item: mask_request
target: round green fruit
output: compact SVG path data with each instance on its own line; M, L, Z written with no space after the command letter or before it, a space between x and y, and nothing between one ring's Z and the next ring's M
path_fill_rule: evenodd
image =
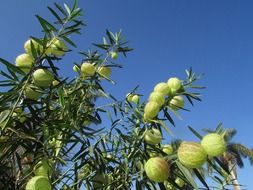
M166 144L168 145L164 145L162 148L162 151L169 155L171 155L173 152L173 148L170 144Z
M164 185L166 190L175 190L172 184L168 181L164 181Z
M35 48L37 52L42 53L43 49L43 46L39 44L39 43L32 39L29 39L25 42L24 47L24 48L26 52L27 53L31 55L32 55L32 50L31 46L33 46L30 44L33 44L34 50Z
M207 155L204 149L199 143L193 142L182 142L179 148L177 153L179 161L186 167L189 168L198 168L204 164L207 158Z
M93 76L95 73L95 66L93 64L86 62L84 62L81 66L81 72L85 77L88 76Z
M171 90L167 83L163 82L159 83L154 87L154 92L158 92L162 94L164 96L170 95L171 91Z
M150 158L146 163L144 167L146 173L149 179L155 182L164 182L169 176L169 166L167 162L162 158L158 157L153 157L155 158Z
M175 96L170 100L169 105L169 107L174 110L177 111L175 110L179 110L179 109L184 107L184 100L182 96Z
M117 59L118 57L118 53L114 51L112 51L111 50L110 55L112 59Z
M32 178L31 178L26 185L26 186L25 190L51 190L52 188L48 178L46 177L40 176L36 176Z
M34 64L34 60L33 60L32 56L28 55L30 54L25 53L23 54L22 54L16 57L16 58L15 62L17 67L21 69L23 72L28 73L30 71Z
M138 98L140 97L136 94L132 96L131 101L135 103L136 105L138 103L140 98Z
M49 87L53 81L54 80L54 76L51 72L46 69L37 69L33 74L33 76L32 74L33 80L35 85L41 87Z
M57 38L53 38L49 43L48 46L48 50L47 48L46 54L49 55L51 54L57 56L63 56L68 49L64 42L61 40Z
M159 104L159 106L163 106L165 102L165 98L163 94L159 92L152 92L149 97L149 101L153 101Z
M216 133L210 133L203 137L202 141L201 142L202 147L203 147L209 156L219 156L223 154L225 152L226 148L226 143L223 137L220 135Z
M155 145L160 143L162 139L162 135L160 131L160 130L153 128L151 129L150 129L145 132L144 139L147 144Z
M44 160L43 160L41 161L40 161L36 164L34 168L34 172L36 176L41 176L48 177L52 175L52 169L49 164L48 161Z
M144 114L146 119L150 120L156 117L158 114L160 110L160 105L156 102L153 101L149 102L145 105L144 110Z
M111 69L108 67L102 66L98 68L98 73L102 76L108 78L110 78L111 73Z
M172 78L170 78L167 82L167 83L171 90L173 94L175 93L182 87L181 82L178 78L174 77Z
M43 95L38 88L33 87L29 86L27 87L26 87L24 91L24 96L25 94L26 98L33 100L37 100L38 99Z

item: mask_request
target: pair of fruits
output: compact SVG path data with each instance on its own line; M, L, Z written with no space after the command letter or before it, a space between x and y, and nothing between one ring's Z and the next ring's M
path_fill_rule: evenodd
M95 68L94 64L88 62L84 62L81 66L80 72L81 70L81 75L84 77L90 77L95 75L96 71L96 66ZM98 68L97 71L101 76L106 78L110 78L111 73L111 69L110 68L105 66L102 66ZM73 70L77 72L78 70L79 72L79 67L75 65L73 68Z
M47 44L47 46L44 51L45 51L44 54L46 55L63 56L68 49L66 45L63 41L56 37L54 38L52 38ZM34 48L38 53L43 53L43 46L39 43L33 39L30 39L26 41L24 45L24 48L27 54L32 55L32 43Z
M198 168L202 166L206 161L208 156L212 157L221 155L225 152L226 148L226 143L221 135L220 135L216 133L210 133L203 137L200 144L195 142L182 142L179 148L177 153L179 161L185 166L188 168Z
M140 101L140 99L139 95L130 93L129 92L126 96L126 98L128 102L132 102L136 104Z

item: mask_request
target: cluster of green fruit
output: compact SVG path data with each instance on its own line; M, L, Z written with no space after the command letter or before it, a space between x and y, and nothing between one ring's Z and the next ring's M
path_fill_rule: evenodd
M97 67L95 63L89 62L88 61L83 63L82 63L80 67L78 65L74 65L73 68L74 71L76 72L80 72L80 74L81 78L86 79L87 77L91 77L98 73L99 75L100 76L104 78L109 79L111 74L111 69L109 67L105 66L99 66ZM118 57L118 53L116 52L110 52L109 55L110 55L112 59L116 59Z
M16 57L16 58L15 62L17 67L21 69L24 73L29 73L34 66L35 64L35 60L33 56L32 47L34 47L34 49L37 53L43 57L44 55L49 56L49 55L54 56L63 56L68 49L64 42L57 38L54 38L48 42L47 47L44 48L43 46L36 41L32 39L27 40L24 45L24 48L26 52ZM40 88L44 88L48 87L53 84L53 85L57 85L58 81L54 80L54 75L52 72L45 68L39 68L34 71L33 70L32 77L34 86L31 85L26 87L25 91L24 92L25 96L29 99L36 100L42 95L42 91L44 91Z
M187 142L185 141L181 143L177 151L177 157L180 163L181 163L186 167L190 169L197 168L201 167L207 160L208 156L210 157L221 156L225 152L226 148L226 143L222 135L215 133L206 134L202 139L200 143L192 142ZM166 186L171 185L166 181L170 174L169 165L167 161L161 156L157 156L151 158L146 162L144 167L146 174L150 180L157 182L166 182ZM162 136L160 131L156 129L151 129L146 132L144 138L145 142L149 144L155 145L160 143L162 139ZM163 146L163 151L169 154L173 154L173 148L169 145Z
M34 170L34 172L35 176L31 178L28 182L26 186L26 190L38 190L43 189L50 190L52 189L51 186L49 179L49 175L50 177L52 174L52 169L49 164L46 160L41 160L43 161L38 162L35 166L33 170Z
M181 82L178 78L174 77L175 78L171 78L166 82L161 82L157 84L154 88L153 92L149 95L149 98L147 104L145 105L144 112L144 119L145 121L149 121L155 118L158 114L160 110L165 104L170 108L175 111L179 109L184 107L184 100L182 96L178 95L177 94L182 91L183 87Z

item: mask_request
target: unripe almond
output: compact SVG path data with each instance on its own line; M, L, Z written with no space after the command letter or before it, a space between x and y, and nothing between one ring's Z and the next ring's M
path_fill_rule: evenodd
M159 104L159 106L163 106L165 102L165 98L163 94L159 92L152 92L149 97L149 101L153 101Z
M178 78L174 77L172 78L170 78L167 82L167 83L171 90L174 95L181 87L182 87L181 82Z
M150 120L151 119L155 118L158 114L160 110L160 105L157 103L153 101L149 102L145 105L144 110L144 112L146 119Z
M169 105L169 107L174 110L177 111L175 110L179 110L179 109L184 107L184 100L182 96L175 96L170 100Z
M182 142L179 148L178 149L177 153L179 161L186 167L189 168L198 168L204 164L207 159L207 155L204 149L199 143L191 142Z
M32 55L32 49L31 45L32 46L31 44L33 44L34 50L35 48L37 52L42 53L43 49L43 46L41 45L36 41L32 39L29 39L25 42L24 47L24 48L26 52L27 53L31 55Z
M170 144L166 144L168 145L164 145L162 148L162 151L169 155L171 155L173 152L173 148Z
M135 103L136 105L138 103L140 98L138 98L140 97L136 94L132 96L131 101Z
M53 38L49 43L48 45L48 49L46 50L46 54L49 55L51 54L57 56L63 56L68 49L64 42L61 40L57 38Z
M167 162L162 158L158 157L153 157L155 158L150 158L145 164L144 168L147 175L149 179L155 182L160 182L158 183L165 181L169 176L169 166Z
M158 92L162 94L164 95L162 96L165 96L170 95L171 91L171 90L167 83L163 82L159 83L154 87L154 92Z
M209 156L219 156L221 155L225 152L226 148L226 142L225 142L223 137L220 135L216 133L212 133L205 135L201 141L201 144L202 146L205 150Z
M25 190L51 190L52 188L48 178L43 176L34 176L36 177L32 177L28 182L26 185Z
M35 85L41 87L46 87L50 86L53 80L54 80L54 76L51 72L46 69L37 69L33 74L33 76L32 74L33 80Z
M34 60L33 60L32 56L26 53L25 53L23 54L22 54L16 57L15 64L16 62L16 66L20 68L23 72L28 73L31 69L34 64Z
M88 76L93 76L95 73L95 66L93 64L86 62L84 62L81 66L81 72L85 77Z
M153 128L151 129L150 129L145 132L144 139L146 143L151 145L155 145L160 143L162 139L162 135L160 131L160 130Z

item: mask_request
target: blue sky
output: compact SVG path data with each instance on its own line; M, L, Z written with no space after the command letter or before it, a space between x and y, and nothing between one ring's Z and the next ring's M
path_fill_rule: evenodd
M78 45L77 51L92 48L91 42L100 42L106 28L116 32L121 28L129 43L135 50L125 59L119 59L125 68L118 70L113 70L112 78L118 83L114 86L105 82L106 89L114 94L119 98L123 97L130 90L137 85L140 85L139 92L144 95L143 100L147 97L157 82L165 81L171 76L185 77L184 71L191 66L196 73L205 73L204 78L198 83L208 87L203 92L202 102L196 104L192 109L188 103L186 107L191 109L191 113L181 112L183 120L177 122L177 128L173 130L176 136L189 140L194 138L185 126L190 125L197 129L206 127L214 129L219 122L223 122L225 127L238 129L238 133L234 140L253 147L252 132L252 111L253 103L252 94L253 68L252 64L253 60L253 1L247 0L208 0L174 0L160 1L130 0L126 1L120 0L84 0L79 3L84 10L84 18L87 24L82 36L72 36ZM1 9L0 13L1 35L0 56L14 62L16 56L24 51L23 44L30 35L39 36L41 29L34 15L37 14L50 19L46 5L52 5L54 1L44 0L24 0L0 1ZM248 189L253 189L252 177L253 173L253 168L248 166L248 161L245 161L246 165L245 169L239 172L239 183L246 185ZM67 55L63 62L58 64L66 75L74 77L72 61L81 61L75 52L73 57ZM73 1L58 1L60 3Z

